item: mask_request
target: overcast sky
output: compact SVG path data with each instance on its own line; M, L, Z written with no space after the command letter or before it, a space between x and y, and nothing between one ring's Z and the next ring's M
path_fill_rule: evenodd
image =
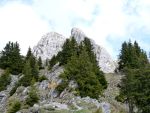
M117 58L121 45L123 41L131 39L132 41L137 40L139 44L144 50L149 51L150 43L150 0L0 0L0 50L2 50L5 45L8 41L18 41L20 45L21 49L21 53L25 55L28 48L30 46L32 47L37 44L41 37L43 35L48 32L54 31L64 35L66 37L70 37L70 32L73 27L77 27L81 29L88 36L96 41L96 43L102 46L107 49L107 51L111 54L113 58Z

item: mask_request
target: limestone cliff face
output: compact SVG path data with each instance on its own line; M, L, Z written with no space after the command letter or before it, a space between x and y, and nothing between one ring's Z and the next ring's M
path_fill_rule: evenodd
M60 51L62 50L63 43L65 42L66 38L60 34L59 34L55 32L50 32L48 33L41 38L41 39L35 47L33 48L33 52L36 57L37 57L41 56L42 60L51 59L53 55L55 55Z
M33 51L34 55L38 57L41 56L42 59L44 60L48 58L49 59L51 59L53 55L55 55L60 51L62 50L62 47L66 39L65 37L59 34L54 32L49 32L51 33L48 33L42 37L42 38L39 42L33 49ZM99 62L99 65L101 69L104 73L113 73L115 69L116 68L115 63L109 54L105 49L105 48L102 47L98 45L91 39L92 44L94 48L94 51L97 57L97 61ZM89 37L87 36L86 36L84 32L77 28L73 28L71 31L71 37L74 37L78 43L79 43L84 40L85 37Z

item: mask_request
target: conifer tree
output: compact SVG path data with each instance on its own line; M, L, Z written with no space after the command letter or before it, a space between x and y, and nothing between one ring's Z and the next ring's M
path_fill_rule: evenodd
M119 64L118 62L119 66L119 70L122 70L125 66L126 68L127 60L129 55L128 54L128 46L126 42L125 41L122 45L121 54L120 52L119 59Z
M123 102L127 102L129 106L129 113L134 113L134 108L137 108L138 112L141 113L149 113L150 109L149 97L150 97L150 76L150 69L146 53L141 49L136 41L135 41L133 45L131 42L126 43L126 42L123 43L121 53L119 57L120 58L119 61L120 70L125 70L123 71L125 75L122 80L120 86L120 94L117 98L117 99L122 101Z
M107 82L104 76L104 74L100 69L99 65L98 64L98 60L97 62L96 56L93 50L94 48L89 38L85 38L83 42L83 45L85 45L80 47L84 47L87 52L90 59L90 63L91 62L93 66L93 70L95 73L100 83L103 87L105 90L107 87ZM80 45L82 45L81 43Z
M119 56L119 64L118 62L119 66L119 69L120 71L124 69L126 66L126 68L130 68L134 69L139 68L142 66L145 67L148 63L148 61L146 53L141 49L136 41L135 41L133 45L130 40L128 43L126 42L123 43L122 46L121 52Z
M39 99L38 95L37 92L38 94L36 87L32 85L29 92L28 96L26 100L26 104L32 107L35 103L38 103Z
M20 82L20 85L22 85L26 87L30 85L31 83L32 77L33 79L32 74L32 69L30 63L30 61L27 61L25 64L23 71L24 77L20 79L22 80L18 81Z
M66 41L63 46L62 49L62 51L60 53L60 58L59 59L60 65L63 65L67 63L67 60L70 56L70 52L69 48L70 50L69 46L70 40L68 39L66 39Z
M33 55L30 47L29 47L27 52L25 60L27 61L32 55Z
M42 62L42 60L40 56L38 59L38 63L39 69L43 69Z
M16 43L10 42L8 42L5 47L3 51L1 53L2 56L0 58L0 67L4 69L8 68L10 69L10 73L14 74L18 74L22 72L23 64L23 60L21 55L20 54L20 50L19 45L16 41Z
M31 51L31 49L29 48L27 53L25 62L30 62L31 71L32 77L34 77L37 81L38 79L39 69L37 59L36 58Z
M77 48L78 46L76 41L73 36L71 39L66 39L66 41L63 46L62 49L62 51L58 53L58 57L60 65L62 65L67 64L67 63L70 59L72 55L77 53Z
M49 62L49 70L53 69L52 68L58 61L57 57L54 55Z

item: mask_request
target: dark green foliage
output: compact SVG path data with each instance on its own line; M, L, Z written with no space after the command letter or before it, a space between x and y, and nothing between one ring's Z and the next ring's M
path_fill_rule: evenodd
M20 50L19 45L16 41L16 43L10 42L8 43L7 43L4 49L1 53L2 57L1 55L0 62L0 67L3 69L9 68L10 69L10 73L14 74L18 74L22 72L23 64L23 60L21 55L20 54Z
M30 47L29 47L27 52L25 60L27 60L25 61L29 60L29 58L33 55Z
M26 104L32 107L35 103L38 103L39 99L37 92L37 89L33 86L31 86L31 88L29 92L28 96L26 100Z
M128 103L130 113L134 113L134 108L137 107L139 113L149 113L150 111L150 68L146 54L143 50L140 49L137 42L133 42L135 43L133 44L130 42L126 43L125 41L122 46L122 48L120 56L119 69L124 72L125 75L122 80L120 86L120 95L115 98L119 101Z
M134 83L135 87L135 94L134 92L135 98L135 103L136 105L142 113L149 113L150 111L150 68L146 69L148 68L144 69L142 69L138 70L135 74L135 82L134 80L135 84Z
M38 63L36 58L32 53L30 47L27 53L25 62L26 62L25 66L24 67L23 73L25 76L29 74L30 73L32 78L34 78L37 82L38 78L39 70ZM27 68L29 69L26 69Z
M15 113L20 110L21 106L21 105L20 101L14 101L11 106L8 107L10 107L7 113Z
M38 66L36 58L33 54L29 57L29 60L31 68L32 77L34 77L37 81L38 79L39 67ZM27 59L27 61L28 61L28 60Z
M99 67L96 73L95 73L100 84L102 85L103 89L107 89L107 87L108 85L103 72L101 71L100 71Z
M84 47L88 53L89 59L90 57L90 62L92 63L94 72L96 75L100 83L103 87L105 90L107 87L107 82L104 76L104 74L100 69L100 68L96 59L96 56L93 51L93 47L90 40L91 39L85 38L83 42L84 46Z
M57 87L57 89L60 93L62 91L68 86L69 82L70 81L72 80L77 82L78 86L76 89L76 90L79 94L82 97L89 96L92 98L98 98L101 93L103 89L107 88L107 83L105 79L104 74L100 69L96 60L96 56L93 51L93 47L89 39L87 38L78 46L75 41L72 37L71 41L73 45L67 46L68 48L71 47L70 50L71 49L70 53L64 57L68 57L66 60L64 67L65 67L64 74L63 72L60 76L63 80L61 84ZM69 43L69 41L65 43ZM62 50L63 52L65 51L63 50ZM66 52L67 50L64 52Z
M121 52L119 56L119 70L123 71L123 70L125 67L128 68L136 69L142 67L146 67L144 66L148 64L148 60L147 57L146 52L145 52L141 49L136 41L135 41L133 45L130 40L128 43L126 42L123 43L122 46Z
M40 56L38 59L38 63L37 61L39 68L39 69L43 69L44 67L42 65L42 60Z
M126 75L122 80L120 93L119 97L116 98L118 98L123 102L127 102L129 104L129 108L132 113L133 111L134 106L138 106L138 111L141 113L149 113L150 109L150 102L149 104L150 96L150 67L149 69L143 68L141 69L127 69L126 71Z
M26 62L24 67L23 72L24 76L19 80L19 85L22 85L26 87L31 85L31 80L34 79L37 81L38 81L38 76L39 72L37 62L35 57L31 54L31 55Z
M56 89L58 92L59 95L64 89L68 87L68 80L66 79L65 81L64 77L61 83L62 84L59 84L56 88Z
M22 85L26 87L30 85L31 83L32 77L33 79L32 73L32 69L29 61L28 60L25 64L23 71L24 76L19 80L19 85Z
M60 65L62 65L67 64L67 63L70 59L72 55L77 53L77 48L78 46L76 40L72 37L71 39L67 39L62 48L62 51L58 53L58 57Z
M0 77L0 91L6 90L7 86L8 85L9 85L11 81L11 77L9 73L9 70L5 70L5 71Z
M53 69L52 68L58 61L57 57L54 55L49 62L49 70Z
M136 87L132 87L135 85L135 80L134 82L135 78L134 73L133 71L136 71L132 69L132 70L126 69L125 72L126 70L126 75L122 80L120 92L120 95L118 97L118 101L120 98L121 101L126 102L128 103L129 107L129 111L132 113L133 113L133 110L135 102L134 96L135 90Z
M14 87L13 87L9 93L11 97L13 94L14 94L19 86L19 82L17 83L16 83Z
M40 76L38 79L39 82L42 82L43 80L47 80L49 79L45 77L47 76L42 75L44 76Z

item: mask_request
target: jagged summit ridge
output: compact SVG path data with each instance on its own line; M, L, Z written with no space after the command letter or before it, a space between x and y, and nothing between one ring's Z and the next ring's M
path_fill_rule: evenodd
M49 59L51 59L53 55L55 55L60 51L62 50L62 47L66 39L65 37L55 32L52 32L48 33L42 37L42 38L37 45L37 46L34 47L33 50L34 55L38 57L41 56L42 59L44 60L48 58ZM115 63L107 51L102 47L98 45L91 39L92 44L94 48L94 51L97 57L97 60L101 69L104 73L113 73L116 68ZM84 40L85 37L87 37L85 33L79 29L77 28L72 28L71 33L71 37L74 37L78 43L79 43Z
M84 40L85 37L87 37L83 31L82 31L78 28L72 28L71 33L71 37L74 37L78 43L79 43Z
M44 60L48 59L46 58L51 59L53 55L55 55L60 51L62 50L63 43L65 42L66 38L62 35L55 32L50 32L46 34L47 35L42 36L41 40L39 41L37 45L33 48L33 52L36 57L40 57Z

